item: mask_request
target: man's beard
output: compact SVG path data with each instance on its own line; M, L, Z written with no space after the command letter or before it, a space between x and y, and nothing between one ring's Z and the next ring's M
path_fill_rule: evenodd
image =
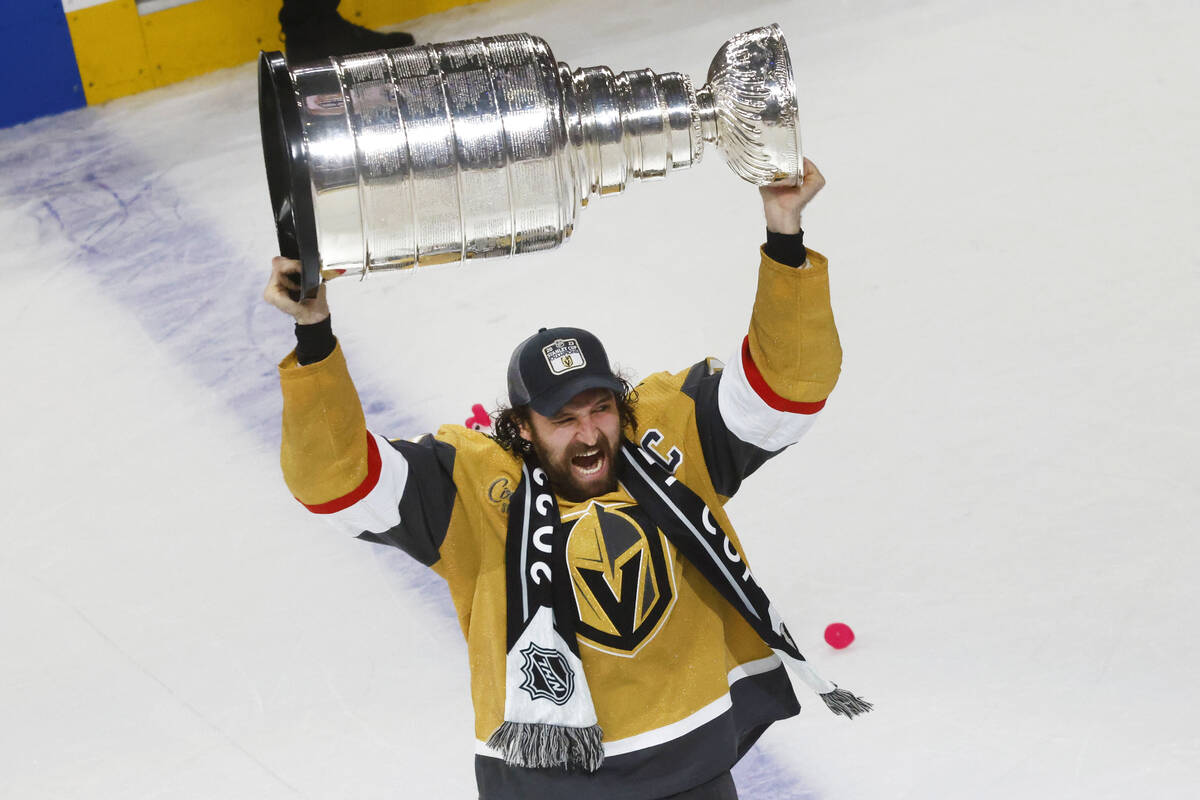
M569 502L581 502L617 490L620 471L619 449L601 432L595 445L580 445L569 447L558 461L554 461L544 448L536 435L533 436L532 443L539 465L545 472L554 491ZM606 473L600 483L594 480L585 483L576 476L572 468L572 458L597 448L606 463Z

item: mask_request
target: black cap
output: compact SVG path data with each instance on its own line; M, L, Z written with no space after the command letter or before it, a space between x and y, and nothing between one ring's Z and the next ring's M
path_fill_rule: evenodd
M544 416L553 416L578 393L593 388L607 388L618 394L623 390L623 382L612 373L606 353L598 338L586 330L568 327L544 328L521 343L513 352L508 371L509 402L513 406L527 405Z

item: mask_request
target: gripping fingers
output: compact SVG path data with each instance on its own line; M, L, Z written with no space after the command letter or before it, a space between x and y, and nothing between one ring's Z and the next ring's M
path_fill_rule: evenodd
M280 282L286 289L286 293L291 300L298 303L302 299L301 295L300 272L292 273L280 273Z
M272 261L271 276L263 295L265 301L294 318L298 324L312 324L320 322L329 316L329 309L324 284L319 285L315 298L301 299L301 265L299 261L276 256Z
M272 271L268 284L263 293L264 300L284 312L294 316L298 310L298 302L300 298L300 286L296 280L300 273L300 265L298 261L281 257L275 257L272 261Z
M801 186L800 192L806 202L809 200L823 188L825 184L825 178L813 162L807 158L803 159L803 180Z

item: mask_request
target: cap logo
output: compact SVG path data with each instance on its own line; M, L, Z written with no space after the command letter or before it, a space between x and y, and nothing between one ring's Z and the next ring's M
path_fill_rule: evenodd
M557 339L542 349L543 354L552 374L557 375L585 367L587 362L576 339L571 337L570 339Z

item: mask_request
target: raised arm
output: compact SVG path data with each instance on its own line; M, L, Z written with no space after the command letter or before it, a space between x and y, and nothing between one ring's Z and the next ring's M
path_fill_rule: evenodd
M767 225L767 241L762 250L756 297L748 331L737 353L720 373L697 365L687 377L683 389L696 403L697 425L715 490L728 498L736 492L742 480L772 456L799 439L809 429L838 380L842 354L830 303L827 258L803 246L802 211L826 183L815 165L806 158L802 186L760 189Z
M797 187L765 187L760 189L767 223L767 240L760 269L757 293L741 363L750 378L756 374L761 384L754 386L763 399L776 410L814 414L833 390L839 376L842 355L830 302L827 258L803 247L802 212L826 182L814 163L805 158L803 183ZM797 248L803 252L803 262L786 259Z
M297 301L288 293L297 291L298 262L275 257L263 300L295 318L297 346L278 366L283 398L281 464L286 484L296 499L312 512L323 516L337 527L359 537L400 547L424 564L437 562L454 501L453 448L429 436L418 442L392 442L368 431L360 401L341 349L332 331L324 284L313 299Z

